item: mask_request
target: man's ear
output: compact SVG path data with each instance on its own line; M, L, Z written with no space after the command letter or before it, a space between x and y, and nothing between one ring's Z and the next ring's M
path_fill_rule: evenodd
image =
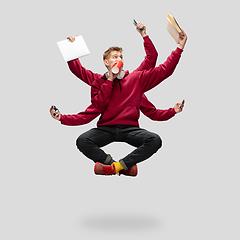
M109 67L109 61L106 59L104 59L104 63L107 68Z

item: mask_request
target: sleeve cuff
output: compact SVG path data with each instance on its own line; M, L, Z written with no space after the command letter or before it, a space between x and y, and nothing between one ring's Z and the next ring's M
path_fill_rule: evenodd
M67 61L68 65L70 63L73 63L77 61L78 60L80 59L77 58L72 60Z
M64 115L61 114L60 116L60 120L58 121L62 122L64 119Z
M171 107L170 112L170 113L172 117L175 116L176 113L173 107L172 109Z
M148 41L149 40L149 36L147 34L144 38L143 36L144 41Z
M182 49L178 47L177 46L176 53L177 53L181 54L183 51L183 49Z
M112 86L114 82L114 81L107 80L105 84Z

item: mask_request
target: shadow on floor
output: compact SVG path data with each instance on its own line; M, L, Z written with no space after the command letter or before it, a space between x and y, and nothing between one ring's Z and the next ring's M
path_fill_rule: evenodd
M129 213L127 214L118 214L110 216L111 215L101 214L103 215L98 214L90 216L86 216L82 218L81 223L82 227L86 229L87 230L106 230L111 231L122 230L127 231L144 230L148 230L159 229L161 225L160 220L156 217L149 215L143 215L139 214L134 216Z

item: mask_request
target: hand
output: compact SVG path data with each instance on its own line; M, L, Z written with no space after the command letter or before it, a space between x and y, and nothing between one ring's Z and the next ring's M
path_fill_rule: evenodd
M114 81L114 79L119 75L117 74L119 73L115 74L111 71L109 71L109 76L108 80L110 81Z
M147 36L146 32L146 28L140 21L137 25L136 30L137 28L137 30L141 35L143 37ZM144 29L142 31L139 29Z
M184 33L179 33L179 47L180 49L184 49L187 39L187 36L183 30L182 28L182 32Z
M66 39L68 39L72 42L76 41L75 40L75 36L71 36ZM78 35L77 34L77 36L78 36Z
M50 113L53 118L59 121L60 121L61 115L59 110L56 115L54 115L55 111L51 106L50 111Z
M182 112L184 106L185 100L183 100L182 103L176 103L174 107L175 112L177 113Z

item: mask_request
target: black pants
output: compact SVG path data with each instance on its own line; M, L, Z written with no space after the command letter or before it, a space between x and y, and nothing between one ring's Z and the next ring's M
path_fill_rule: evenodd
M78 149L87 157L91 159L95 162L100 162L104 164L110 164L114 161L110 154L106 154L101 148L113 142L124 142L136 147L136 149L119 161L126 170L131 167L140 162L145 160L151 156L162 146L162 142L160 137L156 134L143 129L139 128L135 126L117 125L113 125L111 126L101 126L92 129L86 132L79 136L76 142Z

